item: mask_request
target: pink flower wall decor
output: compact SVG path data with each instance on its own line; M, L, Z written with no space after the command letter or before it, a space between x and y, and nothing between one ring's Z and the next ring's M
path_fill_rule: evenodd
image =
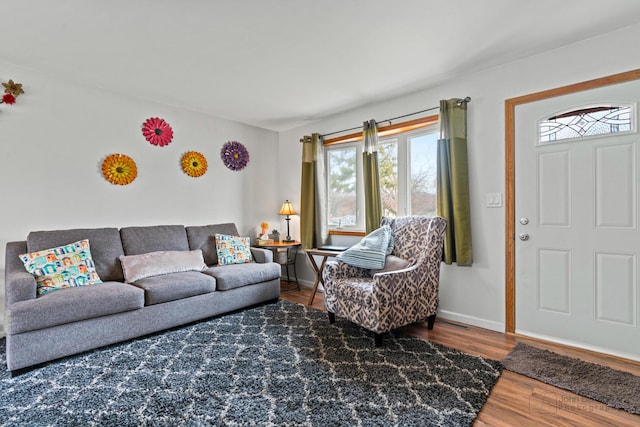
M165 120L155 117L157 118L148 118L142 126L142 132L146 140L153 145L158 146L166 146L172 141L173 131L170 125Z

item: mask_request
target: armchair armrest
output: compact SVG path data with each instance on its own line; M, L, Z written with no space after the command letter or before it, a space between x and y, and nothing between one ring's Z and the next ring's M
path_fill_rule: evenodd
M268 263L273 262L273 252L270 250L261 248L251 247L250 250L254 259L257 263Z
M337 260L327 260L323 268L322 277L324 282L350 277L370 277L368 270L347 264Z
M393 271L377 273L373 276L373 290L374 294L392 295L393 299L392 303L401 305L411 303L417 299L437 299L439 283L439 275L430 274L427 263L422 260L403 269Z

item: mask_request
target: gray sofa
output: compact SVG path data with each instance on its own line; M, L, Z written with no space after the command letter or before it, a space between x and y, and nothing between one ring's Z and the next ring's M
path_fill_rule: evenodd
M191 226L174 225L116 228L79 229L30 232L26 241L10 242L6 244L5 289L7 322L6 327L6 352L8 369L13 372L48 361L163 330L268 301L277 300L280 294L280 266L272 261L272 251L251 247L253 259L257 262L218 266L214 233L239 236L234 223L213 225ZM36 283L33 275L27 272L18 255L68 244L83 239L89 239L92 257L102 284L68 288L47 293L36 297ZM206 267L203 271L183 271L144 278L130 284L125 283L120 256L136 255L159 251L190 251L201 249Z

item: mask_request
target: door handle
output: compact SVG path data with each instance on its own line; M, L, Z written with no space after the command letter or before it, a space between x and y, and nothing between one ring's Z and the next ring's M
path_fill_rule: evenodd
M526 241L529 240L529 234L525 233L520 233L519 235L519 239L522 241Z

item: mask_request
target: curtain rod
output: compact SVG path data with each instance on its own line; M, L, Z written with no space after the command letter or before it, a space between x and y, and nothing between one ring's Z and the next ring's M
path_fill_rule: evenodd
M375 122L378 124L395 120L422 113L435 110L441 107L437 106L411 113L391 118ZM325 134L321 135L322 138L329 136L358 129L362 129L362 126L358 126L352 128L340 130ZM456 104L459 106L465 103L469 103L472 99L468 96L463 99L459 99Z

